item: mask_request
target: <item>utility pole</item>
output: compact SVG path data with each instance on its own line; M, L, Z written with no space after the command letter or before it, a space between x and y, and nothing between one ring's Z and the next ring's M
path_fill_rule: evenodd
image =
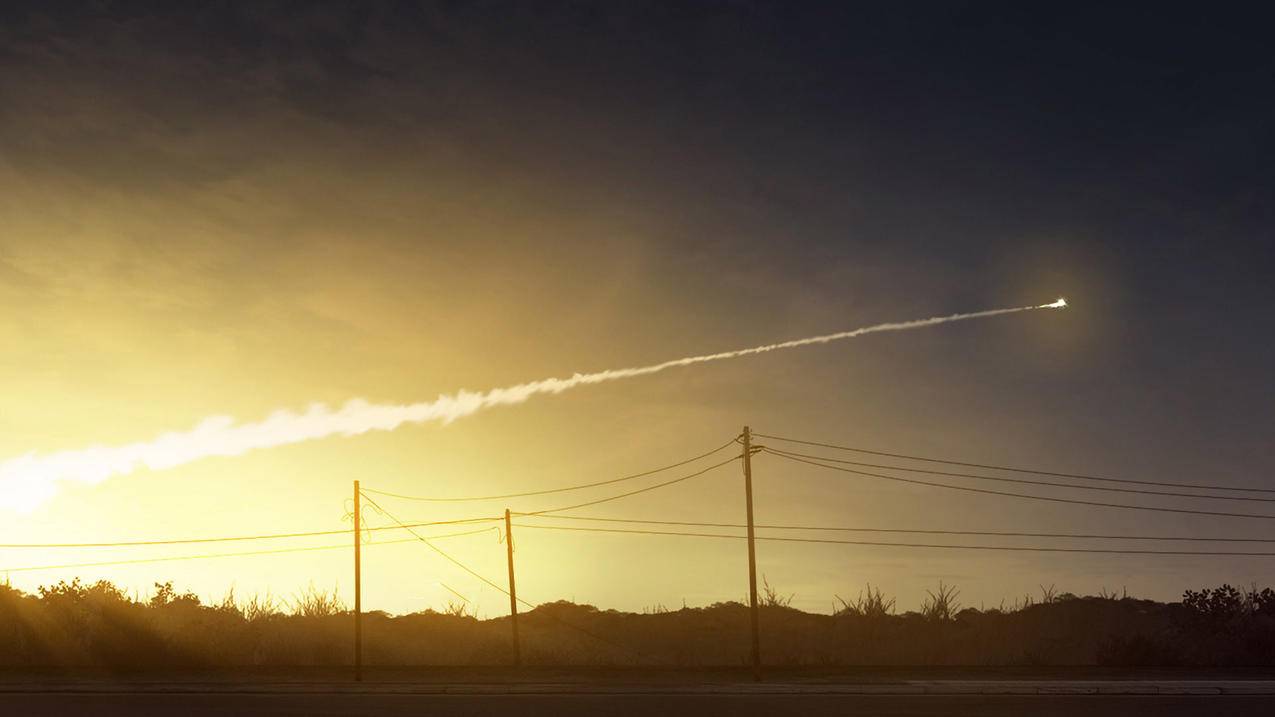
M513 645L514 666L517 667L521 665L519 631L514 562L514 551L511 526L511 516L510 509L505 509L505 536L507 548L508 577Z
M362 640L361 617L361 566L360 483L356 479L353 483L353 526L354 548L354 604L355 680L362 682Z
M761 666L759 628L759 613L756 572L753 502L751 466L751 435L749 426L745 426L742 433L743 455L743 469L745 482L749 580L750 615L752 636L751 657L754 681L761 681Z

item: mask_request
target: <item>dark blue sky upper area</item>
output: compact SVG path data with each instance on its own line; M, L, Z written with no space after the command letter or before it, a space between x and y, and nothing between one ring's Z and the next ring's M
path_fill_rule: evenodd
M97 46L103 24L132 25L132 40L191 61L190 72L232 77L270 68L280 80L269 88L292 105L374 130L382 123L480 120L470 131L497 150L536 156L559 149L562 163L552 171L624 172L638 193L657 192L676 157L713 164L763 205L821 219L847 204L837 189L853 186L859 228L902 251L923 249L975 267L1021 233L1076 229L1143 266L1157 306L1179 292L1194 294L1215 275L1231 297L1261 288L1260 273L1270 259L1267 157L1275 114L1265 17L1227 7L1172 8L1160 3L1044 9L1017 3L909 3L901 9L813 3L569 3L552 6L491 3L210 3L197 10L177 10L165 3L101 3L5 8L7 44L55 33L71 46ZM174 93L157 79L153 101L162 113L180 114L209 99L232 99L244 88L221 83ZM835 250L841 233L834 223L793 240ZM927 230L904 248L905 226ZM145 55L147 47L114 47L123 54ZM953 228L940 237L927 231L932 224ZM235 112L231 102L212 111Z

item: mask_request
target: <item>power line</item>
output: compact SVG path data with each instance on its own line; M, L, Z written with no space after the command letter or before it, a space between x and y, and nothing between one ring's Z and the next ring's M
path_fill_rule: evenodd
M1000 482L1065 488L1081 490L1124 493L1170 497L1224 500L1250 502L1275 502L1275 498L1269 498L1242 496L1226 496L1151 490L1131 488L1119 488L1099 486L1090 486L1055 482L993 476L966 473L930 470L891 465L873 464L805 454L777 449L772 450L778 454L808 458L849 465L914 473Z
M996 537L1026 537L1080 539L1100 539L1142 541L1221 542L1275 543L1275 538L1236 538L1212 537L1156 536L1116 534L1042 533L1031 532L959 530L868 528L861 527L794 525L754 524L757 529L829 532L853 532L899 534L960 535ZM634 519L605 517L561 515L556 514L545 516L530 515L525 517L545 517L554 519L652 525L728 528L747 528L745 523L700 522Z
M465 497L425 497L400 494L365 488L363 492L407 500L427 502L469 502L526 497L574 491L622 482L644 477L686 465L720 452L738 441L733 437L730 441L710 451L676 463L634 474L612 479L551 489L496 495Z
M924 481L855 470L795 457L767 448L765 452L783 459L815 466L862 476L926 486L991 495L1069 504L1111 508L1209 516L1266 519L1275 519L1274 515L1237 513L1110 503L1023 494Z
M313 546L256 551L204 554L110 561L34 566L0 569L0 573L22 572L44 570L110 566L231 557L244 557L288 553L346 549L351 547L347 544L337 545ZM493 526L477 530L431 536L431 539L442 539L477 534L497 529ZM387 545L401 543L414 542L416 538L408 538L367 544L372 545Z
M405 529L417 539L451 562L483 582L507 595L508 592L495 583L469 568L458 560L431 543L429 539L422 536L406 524L380 506L373 498L364 496L375 509L388 517L396 523L399 528Z
M462 600L466 603L471 603L472 601L468 598L446 584L440 581L439 584L446 590Z
M335 530L205 538L148 540L136 541L74 543L42 543L0 544L1 549L10 549L37 548L41 549L72 548L125 547L209 543L296 538L348 534L351 529ZM453 520L423 522L408 524L407 528L443 525L453 525L503 520L498 517L484 517ZM398 526L363 529L369 531L400 530Z
M1230 556L1275 557L1275 552L1205 551L1178 551L1131 549L1065 548L1021 546L960 545L846 540L768 536L754 536L759 541L891 547L1023 552L1082 553L1181 556ZM747 535L736 535L674 531L655 531L631 529L588 528L583 527L523 524L515 524L521 528L570 531L653 535L747 540Z
M879 451L833 444L809 441L754 432L753 436L788 442L867 454L910 460L968 467L1093 481L1148 485L1178 488L1189 488L1261 493L1275 493L1275 489L1236 487L1214 485L1113 478L1033 469L966 462Z
M364 495L370 504L377 510L388 517L400 526L406 529L418 540L458 567L479 580L507 596L511 596L509 591L469 567L457 559L431 543L429 539L424 538L378 504L371 497ZM562 620L546 612L541 612L550 620L579 632L610 646L643 657L647 657L635 649L614 642L585 629ZM514 597L517 601L534 611L538 606L522 598Z
M514 514L522 516L532 516L571 510L613 501L665 487L695 478L725 465L741 459L741 456L733 456L726 460L715 464L693 473L674 479L632 491L595 500L567 506L528 512L515 512Z

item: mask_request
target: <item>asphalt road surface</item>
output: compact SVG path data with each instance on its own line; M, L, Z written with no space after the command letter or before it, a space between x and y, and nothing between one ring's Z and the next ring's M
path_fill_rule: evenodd
M0 670L0 717L152 715L219 716L293 715L306 717L475 715L581 717L640 715L709 717L854 715L865 716L963 715L997 717L1076 715L1086 716L1275 715L1275 676L1268 670L1195 672L1150 670L1136 672L1075 668L1064 670L869 668L846 670L772 670L764 682L753 682L745 670L624 670L468 668L412 668L367 670L365 682L354 682L346 669L269 669L119 673L102 670Z
M888 716L959 715L1006 717L1068 715L1091 717L1142 715L1169 717L1192 715L1275 715L1275 695L1056 695L826 694L776 693L517 694L233 693L47 693L10 693L3 695L4 715L33 717L75 715L180 715L192 717L238 715L352 716L357 715L490 715L574 717L600 717L610 715L690 715L701 717L756 715L813 717L824 715Z

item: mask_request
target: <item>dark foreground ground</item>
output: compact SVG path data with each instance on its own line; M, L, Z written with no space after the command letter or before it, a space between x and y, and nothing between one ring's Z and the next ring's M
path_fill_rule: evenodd
M768 670L765 682L755 683L741 670L433 669L368 670L362 683L353 683L347 670L322 669L149 673L78 671L7 670L0 672L0 701L6 715L447 715L517 714L562 717L608 715L767 715L1007 715L1157 715L1275 715L1275 679L1262 671L1188 672L1165 670L1117 671L1088 668L1042 670L982 668L936 669Z
M967 715L1005 717L1071 715L1094 717L1145 715L1168 717L1204 715L1271 715L1275 702L1272 696L1020 695L709 694L642 694L620 695L582 694L458 695L348 694L104 694L29 693L4 695L5 714L36 717L74 715L189 715L193 717L235 715L353 716L358 715L484 715L509 714L521 717L592 717L608 715L693 715L700 717L755 715L800 715L804 717L852 715L868 716Z

